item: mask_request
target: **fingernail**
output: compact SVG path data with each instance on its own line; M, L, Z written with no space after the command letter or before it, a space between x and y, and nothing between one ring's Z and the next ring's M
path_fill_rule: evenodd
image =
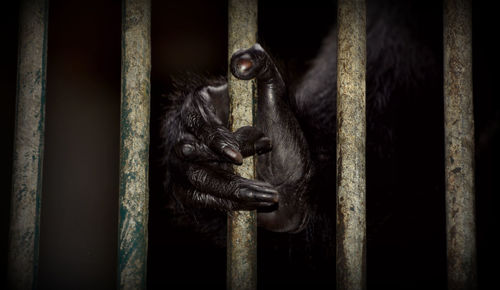
M227 147L223 149L223 152L236 163L236 164L241 165L243 161L243 157L242 157L241 153L231 148Z
M238 68L240 73L245 73L253 67L253 63L251 59L246 58L242 58L237 61Z

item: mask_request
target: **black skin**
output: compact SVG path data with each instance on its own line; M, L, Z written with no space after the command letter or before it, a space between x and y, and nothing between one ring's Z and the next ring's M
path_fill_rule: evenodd
M334 27L323 45L315 61L297 84L287 85L272 58L257 44L232 56L230 67L233 75L245 81L256 77L258 85L258 107L255 127L245 127L231 133L227 128L229 101L225 79L207 80L194 78L169 96L169 104L163 124L163 136L167 169L167 190L176 202L187 208L205 208L228 212L235 210L258 210L258 225L270 231L294 233L300 232L309 226L320 222L323 228L332 228L335 217L335 189L336 107L336 32ZM375 145L369 138L367 154L375 153L382 160L390 153L392 131L387 123L401 99L421 96L435 86L439 71L429 48L415 37L408 19L412 9L379 5L369 0L367 11L367 121L368 136L377 136ZM242 164L242 159L251 155L257 155L257 180L248 180L235 175L230 166Z
M226 246L226 213L233 209L257 209L259 213L258 254L259 284L272 285L276 281L284 285L298 285L306 283L302 289L317 289L308 284L330 284L318 289L334 289L335 271L336 51L335 26L326 37L311 26L312 18L328 19L334 24L335 9L330 7L325 14L304 16L302 6L287 10L288 5L270 4L275 1L263 1L259 18L268 20L261 25L260 41L267 41L266 56L253 62L255 48L250 50L247 57L239 54L240 66L232 70L244 78L255 75L259 80L259 104L256 128L245 128L233 133L227 130L228 102L225 78L207 78L191 75L176 80L165 101L168 106L164 114L162 142L166 164L166 195L170 200L162 218L156 218L158 231L165 237L154 252L179 253L173 268L182 268L189 278L203 272L206 277L220 277L223 289L225 258L222 248L217 254L208 245ZM369 288L399 289L432 287L438 289L446 288L446 250L444 188L444 162L442 64L442 5L437 1L367 0L367 60L366 64L367 128L367 268ZM258 177L263 183L255 184L234 176L228 167L241 162L238 153L243 157L256 153L259 160ZM475 67L475 108L486 107L484 85L489 80L487 73ZM489 117L476 113L476 145L496 143L480 134ZM486 181L491 171L478 176L478 205L485 202ZM490 63L489 57L481 55L488 43L474 37L475 59ZM312 55L318 45L303 36L313 31L324 39L319 52ZM189 139L196 145L191 156L182 154L183 145ZM491 159L477 146L479 162L490 164ZM156 265L171 265L171 254L156 259ZM190 129L187 111L200 123ZM478 209L479 233L483 224L483 246L485 227ZM300 64L312 58L314 62L298 66L294 63L296 55ZM285 63L276 74L274 63ZM268 57L273 53L280 56L279 62ZM166 266L159 266L162 281ZM486 19L475 10L476 20ZM283 103L278 105L269 102L270 95L275 101ZM294 234L275 233L267 230L289 232Z
M232 133L227 129L228 111L228 96L226 84L215 86L203 86L193 92L183 104L179 113L178 125L181 129L172 148L174 154L170 155L169 162L177 180L182 180L176 188L176 196L184 203L194 206L218 209L223 211L242 210L259 210L258 217L259 225L269 230L283 232L296 232L302 230L308 219L308 208L305 194L312 175L312 166L307 143L303 135L298 122L286 100L286 86L278 70L269 56L257 43L252 48L235 53L231 60L231 71L238 78L245 80L256 78L258 82L258 115L255 127L243 127ZM239 177L232 172L230 165L241 165L243 158L257 154L257 168L258 180L251 180Z

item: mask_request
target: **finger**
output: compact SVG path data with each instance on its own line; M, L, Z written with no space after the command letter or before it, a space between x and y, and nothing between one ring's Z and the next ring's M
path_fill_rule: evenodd
M221 156L216 154L209 148L204 144L197 141L192 138L186 138L178 142L174 147L174 151L178 157L179 157L183 160L193 162L211 162L216 161L220 162L226 160L222 160Z
M278 202L278 196L277 192L267 192L267 193L256 191L258 190L247 188L243 188L239 189L238 194L240 198L240 200L249 201L257 201L274 203Z
M219 210L225 211L244 210L264 210L276 205L275 203L267 202L238 202L230 200L224 199L199 191L195 189L189 189L188 192L188 200L185 202L196 207L201 207Z
M209 147L216 152L224 156L228 161L238 165L241 165L243 161L243 157L241 153L239 147L238 142L232 132L231 132L226 128L222 126L218 126L208 131L203 132L200 136Z
M195 189L220 198L227 199L239 202L268 202L277 203L279 200L279 195L272 185L261 181L245 179L233 174L233 173L206 166L193 165L188 169L187 174L188 181Z
M259 44L255 44L249 49L236 52L231 58L230 69L232 74L239 79L248 80L256 77L259 82L258 94L259 96L271 94L277 96L283 95L285 91L285 85L279 71L270 57Z
M224 158L226 162L230 162L238 165L242 165L243 158L239 150L238 142L230 131L220 124L211 123L209 119L216 116L208 117L206 116L213 113L203 113L204 109L200 107L191 109L183 119L187 128L199 141L207 146L217 154L220 154Z
M242 156L240 152L228 146L222 147L224 145L212 146L215 150L213 150L206 145L202 143L195 141L188 140L184 140L179 142L174 146L174 150L178 156L187 161L196 162L210 162L214 161L219 162L229 162L240 165L242 162Z
M205 144L216 153L223 155L227 162L231 162L237 164L241 164L243 159L238 147L238 143L231 132L225 127L216 114L208 94L209 89L206 87L192 94L180 113L183 126L200 141ZM190 151L189 148L185 150Z
M278 194L277 190L270 184L266 182L258 180L245 179L241 178L240 182L242 182L241 187L247 188L251 190L258 191L264 193L276 195ZM276 202L279 200L275 200Z
M179 157L183 160L193 162L227 162L236 163L242 161L241 154L237 151L229 147L217 150L218 152L210 148L205 144L196 139L192 134L184 134L184 137L174 147L174 151L178 157ZM223 153L219 153L221 150Z
M196 207L201 207L220 210L225 211L230 211L235 209L236 205L234 201L219 198L193 188L187 191L188 196L186 197L188 198L185 202Z
M265 136L264 137L264 133L255 127L250 126L246 126L238 129L234 134L235 137L239 145L240 151L243 157L247 157L256 154L263 154L269 152L272 148L271 139Z

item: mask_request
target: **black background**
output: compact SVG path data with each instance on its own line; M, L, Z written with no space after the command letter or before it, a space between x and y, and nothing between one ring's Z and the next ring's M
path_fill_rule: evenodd
M116 280L120 81L121 1L62 1L50 0L49 22L45 154L44 160L39 283L41 289L114 289ZM398 173L397 190L380 198L370 194L370 180L368 175L368 286L399 289L418 288L444 288L446 281L442 118L442 101L423 98L406 103L407 110L397 114L401 119L397 121L406 131L399 139L398 161L406 170ZM189 231L173 230L160 205L162 174L158 169L158 120L161 116L160 95L170 90L169 75L188 70L224 75L227 63L227 2L220 1L184 0L180 1L153 1L152 24L152 44L151 187L149 287L176 283L175 289L197 284L209 284L223 289L225 270L225 250L216 247ZM497 281L499 242L495 235L499 228L498 197L500 186L498 181L500 113L499 101L495 89L499 76L495 42L497 37L496 14L490 1L475 1L473 8L474 94L476 126L476 175L479 284L484 289ZM316 53L322 39L335 19L335 6L321 1L261 1L259 11L259 36L274 56L282 60L290 72L292 81L298 77ZM18 4L12 1L1 10L0 101L1 166L0 266L2 282L6 280L7 237L8 229L16 84ZM432 47L438 50L441 44L441 6L438 1L420 1L415 13L422 13L420 32L427 34ZM287 270L259 264L261 281L273 281L273 273ZM258 261L266 261L266 256L260 256ZM275 260L268 265L280 265Z

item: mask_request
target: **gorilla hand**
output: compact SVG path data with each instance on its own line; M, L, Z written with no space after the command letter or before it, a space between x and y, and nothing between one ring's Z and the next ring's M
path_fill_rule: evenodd
M308 196L311 177L313 171L307 143L296 118L286 98L287 94L285 85L281 76L271 59L257 43L252 48L235 53L232 57L230 67L233 74L238 78L247 80L254 78L258 79L258 105L256 127L243 127L233 133L229 131L223 121L228 119L228 104L227 85L223 82L215 82L211 85L203 85L194 90L188 90L180 95L177 102L167 114L163 135L166 142L167 160L171 177L169 182L176 197L184 204L224 210L242 210L259 209L258 218L259 225L273 231L286 232L297 232L302 230L307 223L310 209ZM249 180L232 174L230 164L242 164L242 158L259 153L257 160L257 178L261 180Z
M256 127L272 140L273 150L267 154L257 156L257 177L273 185L280 193L280 200L277 210L258 213L258 225L273 231L284 232L300 232L308 222L310 209L308 196L313 170L307 142L296 118L291 109L284 81L273 61L260 45L256 44L249 49L237 52L232 56L230 67L232 73L238 78L246 80L256 78L257 82L258 97Z
M205 86L195 90L184 96L183 103L169 112L165 121L163 133L167 150L166 159L170 176L171 189L176 198L186 205L219 209L224 211L235 210L245 210L267 208L278 202L278 192L268 183L261 181L244 179L232 173L230 164L241 164L243 158L254 154L262 154L271 151L271 142L261 131L254 127L243 127L232 133L224 125L222 121L226 117L227 91L226 84L217 86Z

